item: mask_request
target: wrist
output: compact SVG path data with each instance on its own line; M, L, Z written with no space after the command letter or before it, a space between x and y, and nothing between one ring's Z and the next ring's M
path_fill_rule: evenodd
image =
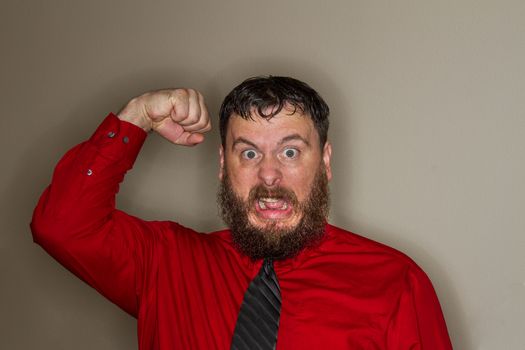
M133 124L141 128L146 132L148 132L152 129L152 125L151 120L147 117L143 115L142 111L138 107L137 109L135 105L132 101L118 113L117 116L120 120L128 122Z
M141 128L146 132L149 132L151 129L150 123L149 123L143 119L144 118L119 113L117 116L120 120L128 122L137 126Z

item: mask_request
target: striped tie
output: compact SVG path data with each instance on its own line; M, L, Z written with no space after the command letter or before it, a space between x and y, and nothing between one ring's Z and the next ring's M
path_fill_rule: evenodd
M263 263L261 268L258 274L250 284L246 292L243 300L234 332L231 348L233 350L267 350L275 349L279 324L279 320L281 307L281 298L280 289L274 269L272 260L266 259Z

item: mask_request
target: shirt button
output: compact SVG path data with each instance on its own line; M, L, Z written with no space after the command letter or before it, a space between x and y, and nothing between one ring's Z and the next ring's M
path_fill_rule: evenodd
M94 172L90 169L88 169L86 174L89 176L91 176L93 173Z
M125 136L124 138L123 136L123 141L125 144L129 143L129 137Z
M107 137L112 138L116 135L116 133L112 131L110 131L107 135Z

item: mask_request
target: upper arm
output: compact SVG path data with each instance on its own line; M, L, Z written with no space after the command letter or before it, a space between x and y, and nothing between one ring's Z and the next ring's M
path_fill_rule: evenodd
M448 350L452 348L446 325L438 299L431 282L427 275L415 264L407 269L403 285L403 289L400 293L398 301L390 321L387 337L387 349L395 349Z

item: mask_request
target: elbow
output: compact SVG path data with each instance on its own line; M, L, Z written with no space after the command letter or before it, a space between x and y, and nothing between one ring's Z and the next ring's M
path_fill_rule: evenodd
M56 225L50 216L43 213L38 206L35 210L30 224L30 228L32 233L32 237L34 242L44 247L56 240Z
M49 188L43 194L34 210L30 224L30 228L32 233L33 241L41 246L45 249L49 247L60 243L59 241L64 238L63 232L67 225L63 220L58 219L55 213L56 211L49 202L48 194Z

